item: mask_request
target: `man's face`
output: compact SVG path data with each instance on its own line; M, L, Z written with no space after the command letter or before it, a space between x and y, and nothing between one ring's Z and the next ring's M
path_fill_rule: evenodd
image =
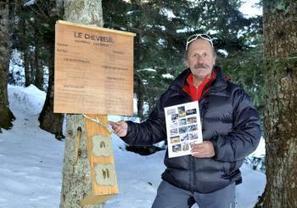
M188 49L188 51L186 59L186 63L187 67L189 67L196 80L201 81L207 76L211 74L213 67L214 66L216 57L213 51L212 47L208 41L203 39L197 39L191 43Z

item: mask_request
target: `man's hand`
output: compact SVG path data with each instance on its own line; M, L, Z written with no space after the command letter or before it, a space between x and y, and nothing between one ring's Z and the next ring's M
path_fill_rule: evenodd
M128 125L125 121L114 122L110 121L109 122L109 123L115 134L120 137L125 137L127 135Z
M192 147L191 153L192 151L192 156L199 158L210 158L216 155L215 154L214 148L212 142L208 141L205 141L199 144L194 144L190 147Z

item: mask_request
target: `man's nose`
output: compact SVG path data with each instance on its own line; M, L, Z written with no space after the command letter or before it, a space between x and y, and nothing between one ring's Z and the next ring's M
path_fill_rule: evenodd
M197 57L197 61L198 63L202 63L204 60L202 56L198 55Z

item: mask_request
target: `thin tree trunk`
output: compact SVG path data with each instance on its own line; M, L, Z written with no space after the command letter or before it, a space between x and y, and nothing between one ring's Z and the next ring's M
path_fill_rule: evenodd
M144 95L145 91L143 83L141 78L137 72L139 70L136 70L136 72L134 75L135 82L136 84L134 88L137 98L137 112L138 116L142 119L144 118L144 113L143 109L144 101ZM140 37L136 35L135 46L136 49L134 59L135 65L138 69L139 68L140 62L140 54L138 50L139 50L140 41Z
M25 87L30 86L28 85L33 84L33 79L30 64L30 54L28 41L24 38L20 38L20 47L23 54L23 63L25 75ZM21 34L19 36L23 37L27 37L27 33L26 29L27 25L25 18L22 18L22 15L19 21L19 29ZM19 6L21 7L20 12L23 13L23 7Z
M80 201L88 195L92 190L90 168L90 163L87 157L87 146L86 144L87 138L84 119L82 115L67 115L66 118L67 133L65 143L65 150L63 174L63 179L60 208L81 208ZM64 0L64 4L65 14L64 19L71 22L101 26L103 25L102 8L101 0L78 0L74 1L70 0ZM103 204L96 205L89 205L83 207L94 208L103 208ZM79 158L77 156L77 152L75 151L76 147L80 150ZM80 143L77 142L77 137L80 137Z
M15 4L15 8L14 17L18 20L13 31L15 33L17 33L18 39L17 46L22 54L23 63L25 80L24 82L25 86L26 87L33 83L31 74L30 65L30 57L29 46L27 38L27 27L24 13L25 13L23 4L24 4L23 0L14 0Z
M1 128L8 129L12 127L12 122L15 118L8 106L7 82L8 76L9 61L10 51L9 27L9 1L7 0L6 1L2 1L0 5L0 131L1 133Z
M34 62L34 58L31 57L34 57L34 54L32 50L31 49L27 50L29 51L29 66L30 70L29 70L32 83L33 85L35 78L35 73Z
M297 21L296 16L297 8L297 4L296 0L291 0L275 1L265 0L263 9L264 13L264 45L265 57L267 61L266 74L266 81L265 85L267 93L265 116L266 140L266 172L267 182L265 190L261 200L255 207L274 208L297 208L297 202L297 127L297 71Z
M28 85L32 84L32 80L30 67L29 58L28 52L28 48L26 47L27 48L23 48L23 57L24 65L23 63L25 75L25 87L30 86Z
M135 77L136 81L135 91L137 98L137 112L138 116L142 119L144 118L144 113L143 108L144 102L143 95L145 92L144 93L144 88L141 78L136 73Z
M38 39L39 37L38 28L35 28L35 37L34 41L35 43L34 58L35 78L34 82L35 86L41 90L44 90L43 84L44 82L44 77L43 79L44 73L44 71L40 63L39 58L39 54L40 52L39 47L41 47L41 46ZM38 22L36 22L36 25L38 25ZM50 63L53 64L55 63Z

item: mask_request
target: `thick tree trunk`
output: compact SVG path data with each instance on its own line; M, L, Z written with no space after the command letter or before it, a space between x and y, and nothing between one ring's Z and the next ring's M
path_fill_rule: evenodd
M297 21L296 16L297 8L297 4L296 0L288 0L276 1L264 0L264 45L265 57L267 61L266 86L267 93L265 117L266 139L266 169L267 185L261 201L256 207L275 208L297 208L297 112L297 56Z
M67 124L66 122L67 133L65 145L64 161L63 174L63 181L61 195L61 199L60 208L80 208L80 200L84 198L87 194L91 192L91 185L90 174L88 175L90 172L90 167L87 154L87 146L86 142L87 140L86 136L84 120L83 116L79 115L66 115ZM77 145L79 146L80 153L79 158L77 155ZM78 145L76 142L79 137L80 142Z
M6 1L2 1L0 5L0 131L1 133L1 128L8 129L12 127L12 122L15 118L8 106L7 82L7 81L9 62L9 51L10 46L9 31L9 1L7 0Z
M67 115L66 119L67 133L65 144L65 152L63 174L63 182L62 187L60 208L81 208L80 201L87 196L86 195L92 191L91 181L90 166L86 153L87 152L87 148L86 144L87 138L84 120L81 115ZM103 26L102 7L101 0L78 0L74 1L70 0L64 0L65 20L76 23L89 24L100 26ZM83 206L90 208L102 208L103 204L99 205L95 205ZM74 147L79 148L80 152L79 157L78 157ZM77 137L81 137L77 143Z
M64 114L56 113L53 112L54 94L54 34L48 34L46 35L47 39L44 40L46 46L49 52L49 60L48 64L49 70L49 77L47 93L45 103L39 117L40 124L40 128L45 130L51 133L55 134L56 139L60 140L64 138L63 131L63 126ZM56 7L55 0L47 1L50 8L49 14L53 17L58 16L58 12Z
M53 42L48 44L49 52L49 78L47 94L46 98L45 103L39 117L40 124L40 128L49 132L55 134L56 139L60 140L64 138L63 131L63 126L64 114L56 113L53 112L54 100L54 44Z

